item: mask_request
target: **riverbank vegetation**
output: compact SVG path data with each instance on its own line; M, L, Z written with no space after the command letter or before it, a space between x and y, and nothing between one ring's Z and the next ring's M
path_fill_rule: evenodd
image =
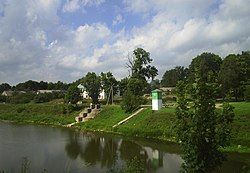
M64 125L69 124L75 121L75 116L80 113L78 112L83 108L81 107L75 107L72 105L68 105L53 103L43 103L41 104L30 103L26 104L0 104L0 118L1 120L17 122L18 123L34 123L38 124L59 125Z
M165 141L169 141L176 142L175 129L176 116L175 115L175 107L164 108L158 111L152 111L151 108L147 108L131 119L127 122L115 128L111 127L129 115L124 112L119 105L113 105L111 106L105 106L98 116L94 120L83 123L77 124L75 127L82 130L96 131L100 131L116 133L126 136L131 137L147 138ZM250 153L250 135L249 131L250 127L250 102L233 102L229 104L234 107L235 116L232 125L232 137L230 146L222 149L224 151L229 152L233 152ZM220 105L217 111L221 110Z
M152 111L151 108L146 108L127 122L115 128L112 126L130 115L123 110L120 105L109 105L102 107L102 110L96 118L87 122L77 124L73 127L81 130L94 131L99 131L115 133L130 137L148 138L158 140L176 142L174 124L176 120L175 113L175 106L164 108L158 111ZM75 121L74 119L82 107L76 108L71 108L64 104L54 103L30 104L0 104L0 119L3 120L21 123L29 123L55 125L64 125L69 124ZM239 152L250 153L250 102L232 102L231 105L235 107L234 111L235 113L234 121L232 125L232 133L231 146L222 150L229 152ZM220 111L220 104L217 110Z

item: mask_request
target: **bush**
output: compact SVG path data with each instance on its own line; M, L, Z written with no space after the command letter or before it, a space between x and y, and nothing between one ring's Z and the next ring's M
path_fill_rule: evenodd
M51 100L53 100L49 98L49 94L44 93L42 94L37 94L34 99L35 104L36 103L40 103L49 102Z
M13 94L13 96L7 98L6 102L7 102L15 104L20 104L27 103L31 102L34 98L36 94L31 92L27 92L29 93L17 93Z
M127 90L123 95L123 100L121 105L123 110L125 110L126 113L130 113L139 108L141 104L144 104L145 102L145 101L141 96L137 96L133 94L130 90Z
M79 106L75 104L68 104L67 108L67 112L70 113L74 112L75 111L79 111L85 106ZM65 110L66 109L63 109L63 113Z

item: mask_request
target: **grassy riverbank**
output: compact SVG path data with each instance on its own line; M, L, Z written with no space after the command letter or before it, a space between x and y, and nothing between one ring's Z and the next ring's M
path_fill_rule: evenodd
M77 124L73 127L81 130L94 131L100 131L116 133L130 137L135 137L148 138L166 141L175 141L174 133L175 111L175 107L168 108L164 108L159 111L152 112L150 108L144 110L124 124L112 129L112 126L130 115L125 113L118 104L112 106L104 106L98 116L93 120L83 123ZM69 124L75 121L74 119L76 115L78 115L79 111L73 111L69 112L67 106L63 104L50 103L42 104L31 104L0 104L0 120L5 120L23 123L50 124L48 125L64 125ZM235 108L235 120L233 124L232 145L224 150L231 152L241 152L250 153L250 102L239 102L237 103L231 103Z
M94 120L83 123L78 124L74 127L84 130L97 131L101 131L117 133L121 134L125 136L135 136L145 138L151 138L159 140L168 141L175 141L174 131L175 113L175 108L164 108L159 111L152 112L150 108L144 110L124 124L121 125L115 128L111 127L123 119L128 116L123 111L119 106L107 106L103 108L103 111ZM244 102L239 102L237 103L231 103L235 108L235 112L236 116L233 124L232 137L232 142L231 146L222 150L229 152L235 152L250 153L250 103Z
M65 125L71 123L75 121L74 119L75 117L79 112L77 111L73 111L69 113L68 112L68 108L64 104L46 103L47 104L42 103L40 104L30 103L28 104L0 104L0 120L13 121L13 122L22 123L34 123L38 124L59 125Z

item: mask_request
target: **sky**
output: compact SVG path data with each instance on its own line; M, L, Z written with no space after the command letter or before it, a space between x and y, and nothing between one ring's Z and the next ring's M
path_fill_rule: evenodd
M12 84L32 80L57 82L55 81L71 82L84 76L88 71L98 73L111 71L119 80L129 74L125 66L128 56L132 56L133 49L140 47L150 52L153 63L159 71L159 80L164 72L176 66L188 66L194 57L204 52L212 52L219 55L223 58L230 53L239 53L250 49L250 0L0 0L0 83L6 82Z

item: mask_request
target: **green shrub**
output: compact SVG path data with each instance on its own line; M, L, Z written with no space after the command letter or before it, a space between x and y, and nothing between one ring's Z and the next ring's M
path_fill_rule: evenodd
M29 92L27 93L17 93L13 94L13 96L7 98L6 102L12 103L15 104L19 104L28 103L32 101L36 95L35 93Z
M127 90L123 95L123 100L121 104L123 111L124 109L126 113L128 113L132 112L140 107L140 105L145 103L145 101L141 96L137 96L133 94L130 90Z

